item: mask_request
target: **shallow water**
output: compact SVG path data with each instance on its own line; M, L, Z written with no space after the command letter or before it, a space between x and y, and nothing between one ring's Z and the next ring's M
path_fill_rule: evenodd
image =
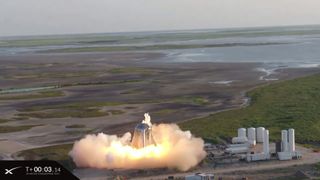
M267 64L268 70L261 71L269 71L275 68L296 67L301 67L305 68L314 67L318 67L320 63L320 26L293 26L291 27L244 28L207 30L156 32L120 33L93 34L79 35L44 36L34 37L18 37L0 38L0 55L11 55L27 53L33 53L44 50L61 49L65 48L94 47L133 46L172 45L216 45L218 47L186 49L178 49L156 50L168 55L161 61L168 62L255 62ZM148 50L149 53L155 50Z

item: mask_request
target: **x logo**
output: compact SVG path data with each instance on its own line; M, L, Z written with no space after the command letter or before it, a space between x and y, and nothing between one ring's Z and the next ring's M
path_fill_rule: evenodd
M13 172L12 171L16 169L17 169L22 167L16 167L9 169L5 169L6 173L5 171L5 175L11 174L12 176Z

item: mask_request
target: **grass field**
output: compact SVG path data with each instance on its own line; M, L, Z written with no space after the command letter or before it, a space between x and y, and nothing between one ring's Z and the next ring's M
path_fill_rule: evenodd
M229 139L237 134L237 128L242 127L257 127L262 126L268 128L270 131L270 136L271 140L276 140L280 139L280 132L282 129L295 128L296 132L296 142L304 144L310 143L315 144L320 144L320 74L277 83L257 88L247 93L247 94L251 99L251 105L245 108L216 113L204 118L196 119L187 122L181 123L182 128L190 130L197 136L200 136L210 141L216 142L222 139Z

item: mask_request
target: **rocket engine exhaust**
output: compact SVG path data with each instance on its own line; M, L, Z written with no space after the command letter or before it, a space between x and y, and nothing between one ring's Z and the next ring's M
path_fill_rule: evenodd
M115 135L108 135L103 133L87 135L83 139L76 141L72 149L69 154L78 167L104 168L111 169L132 169L161 168L165 167L170 168L175 168L181 171L186 171L195 166L207 155L203 148L204 144L203 140L200 138L193 137L190 131L183 131L175 124L166 124L152 125L150 116L145 113L145 119L135 127L133 137L131 140L131 133L127 132L122 137L118 137Z

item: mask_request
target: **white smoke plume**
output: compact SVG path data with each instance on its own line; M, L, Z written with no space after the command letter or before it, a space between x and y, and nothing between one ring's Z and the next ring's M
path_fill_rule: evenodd
M109 135L102 133L89 135L78 141L76 141L70 154L74 161L78 167L86 167L99 168L116 169L118 168L122 169L161 168L165 167L170 168L175 168L182 171L186 171L195 166L207 155L203 148L204 147L204 143L202 139L193 137L190 131L183 131L175 124L160 124L158 125L153 125L152 130L153 136L156 142L156 145L150 145L143 148L137 149L131 146L130 147L131 133L127 132L122 137L118 137L115 135ZM151 124L149 117L144 120Z

